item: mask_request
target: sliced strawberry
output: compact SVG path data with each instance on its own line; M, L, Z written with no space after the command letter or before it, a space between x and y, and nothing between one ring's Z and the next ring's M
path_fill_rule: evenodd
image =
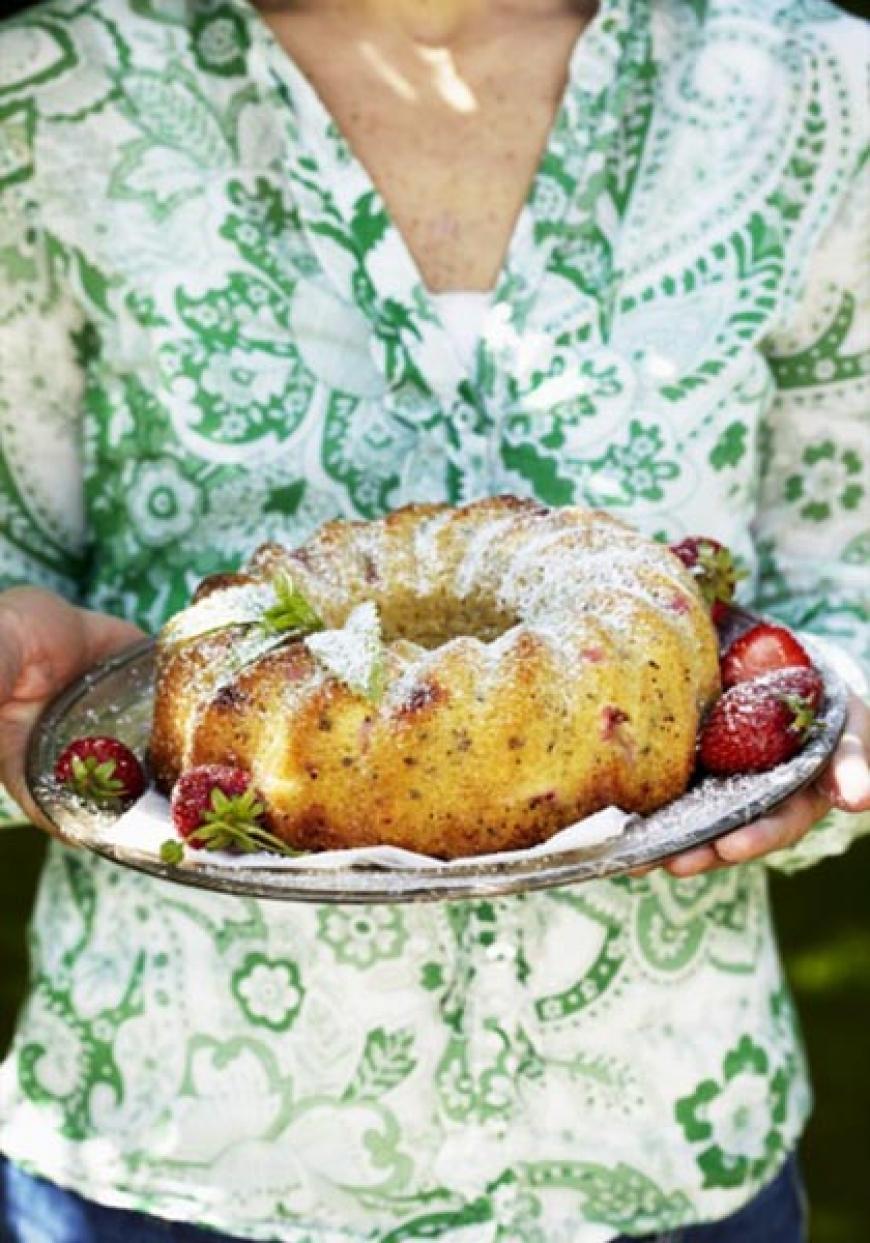
M746 572L737 568L730 550L717 541L709 537L691 536L669 546L671 550L693 575L710 610L714 622L721 622L727 614L727 606L733 599L737 582L746 576Z
M794 667L812 668L812 660L804 648L793 634L784 627L767 623L760 623L744 633L732 642L721 661L722 684L726 688L779 669Z
M823 682L817 671L810 668L789 668L764 675L752 681L739 683L724 693L714 705L702 728L699 743L699 761L707 771L721 776L765 771L792 757L804 744L823 696Z
M263 823L265 808L252 783L250 775L241 769L218 765L204 765L182 772L172 791L170 805L173 822L181 837L194 849L223 850L239 853L263 851L285 854L298 854L267 831ZM165 842L161 853L165 861L178 862L177 850L170 851Z
M57 781L73 790L79 797L98 805L110 807L133 801L141 796L146 786L145 774L139 760L129 748L117 739L109 736L88 736L74 740L62 751L55 764L54 775Z

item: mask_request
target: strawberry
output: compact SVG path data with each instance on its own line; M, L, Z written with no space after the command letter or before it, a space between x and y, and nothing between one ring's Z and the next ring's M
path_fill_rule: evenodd
M745 632L732 642L721 661L722 684L726 688L775 670L791 667L812 668L812 662L810 656L792 633L784 627L767 623L760 623Z
M818 711L824 697L824 684L821 676L817 670L813 667L806 669L799 667L788 668L774 671L772 675L762 675L762 677L775 676L779 688L789 694L795 694L807 699L814 713ZM758 681L763 679L754 679Z
M731 553L725 546L710 537L690 536L677 543L669 545L670 551L678 557L694 577L706 602L710 608L712 620L717 623L723 621L727 611L727 606L733 598L737 582L746 576L746 572L737 568Z
M267 831L263 823L265 808L258 795L247 772L234 767L218 765L204 765L182 772L172 791L170 805L173 822L181 837L194 849L227 850L237 853L248 853L265 850L283 854L298 854ZM161 854L166 862L179 862L178 842L163 843Z
M98 805L113 807L138 799L145 789L146 782L143 769L138 759L128 747L117 739L109 736L87 736L75 740L66 746L57 759L54 770L55 779L75 792L79 797Z
M823 695L823 682L817 671L811 668L790 668L772 672L750 681L740 683L725 692L715 703L702 728L699 743L699 761L707 771L720 776L765 771L790 758L800 749L807 737Z

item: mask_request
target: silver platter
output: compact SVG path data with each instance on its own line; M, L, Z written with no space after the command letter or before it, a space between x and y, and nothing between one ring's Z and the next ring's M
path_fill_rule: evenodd
M157 853L131 848L113 828L118 817L86 807L53 780L52 771L59 752L72 738L104 732L119 738L141 756L146 755L151 723L155 648L151 640L115 656L70 686L47 708L32 735L26 762L27 783L35 802L64 839L115 862L176 883L252 897L323 903L403 903L507 895L617 875L700 845L760 817L813 780L827 762L843 730L848 690L826 656L824 646L802 637L825 680L826 697L810 740L795 758L767 773L731 779L706 778L681 798L647 818L635 817L619 836L587 848L511 858L485 865L472 859L452 866L386 868L369 864L327 869L304 866L304 861L247 864L244 856L232 858L189 851L178 866L164 864ZM727 639L759 619L735 609Z

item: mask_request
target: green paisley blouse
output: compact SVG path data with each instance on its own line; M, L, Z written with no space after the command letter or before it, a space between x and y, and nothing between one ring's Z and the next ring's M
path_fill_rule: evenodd
M33 580L155 630L205 574L233 565L267 537L294 543L333 516L370 518L412 499L462 501L496 491L607 508L661 539L702 531L731 544L750 570L745 599L857 650L868 559L866 411L870 333L864 192L866 28L819 0L606 0L576 48L560 109L486 313L471 367L464 367L380 197L313 91L245 0L52 0L0 28L0 574L4 585ZM464 1243L592 1243L718 1217L736 1210L773 1176L799 1136L811 1102L797 1033L772 934L762 865L676 881L661 873L500 900L411 907L283 906L180 889L53 845L34 914L32 987L0 1083L0 1145L17 1163L97 1200L287 1243L449 1239ZM842 851L862 821L834 815L774 863L793 868Z

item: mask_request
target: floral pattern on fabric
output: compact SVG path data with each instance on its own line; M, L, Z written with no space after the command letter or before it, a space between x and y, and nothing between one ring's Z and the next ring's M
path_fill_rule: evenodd
M265 1026L277 1031L286 1030L298 1015L302 1001L303 993L295 963L283 961L271 961L261 954L255 953L248 956L241 968L233 977L232 988L243 1011L252 1024Z
M721 1081L707 1080L699 1084L692 1095L676 1102L675 1113L688 1139L699 1146L698 1164L703 1172L705 1186L735 1186L753 1178L762 1179L776 1168L785 1151L781 1129L786 1117L786 1097L789 1085L788 1076L781 1069L772 1074L767 1054L745 1034L724 1057Z
M321 102L245 0L50 0L0 27L0 583L37 582L156 630L206 574L234 567L264 539L297 543L331 517L372 518L408 500L464 501L497 491L604 507L661 540L701 531L729 543L750 571L746 599L860 653L868 559L866 427L870 309L866 304L865 105L858 26L824 2L605 0L575 49L563 98L468 368L464 369L383 203ZM661 874L490 901L399 907L283 906L180 889L53 846L33 921L33 985L0 1081L0 1145L16 1161L90 1197L255 1238L301 1243L397 1243L442 1236L463 1243L599 1243L620 1233L649 1234L728 1215L747 1201L795 1145L810 1107L806 1075L770 927L764 868L752 866L680 882ZM843 851L864 823L834 815L773 863L788 870Z
M338 963L349 964L361 970L365 970L381 960L399 957L407 938L399 909L385 906L360 907L350 912L340 907L325 907L318 911L318 931L323 942L330 946Z

